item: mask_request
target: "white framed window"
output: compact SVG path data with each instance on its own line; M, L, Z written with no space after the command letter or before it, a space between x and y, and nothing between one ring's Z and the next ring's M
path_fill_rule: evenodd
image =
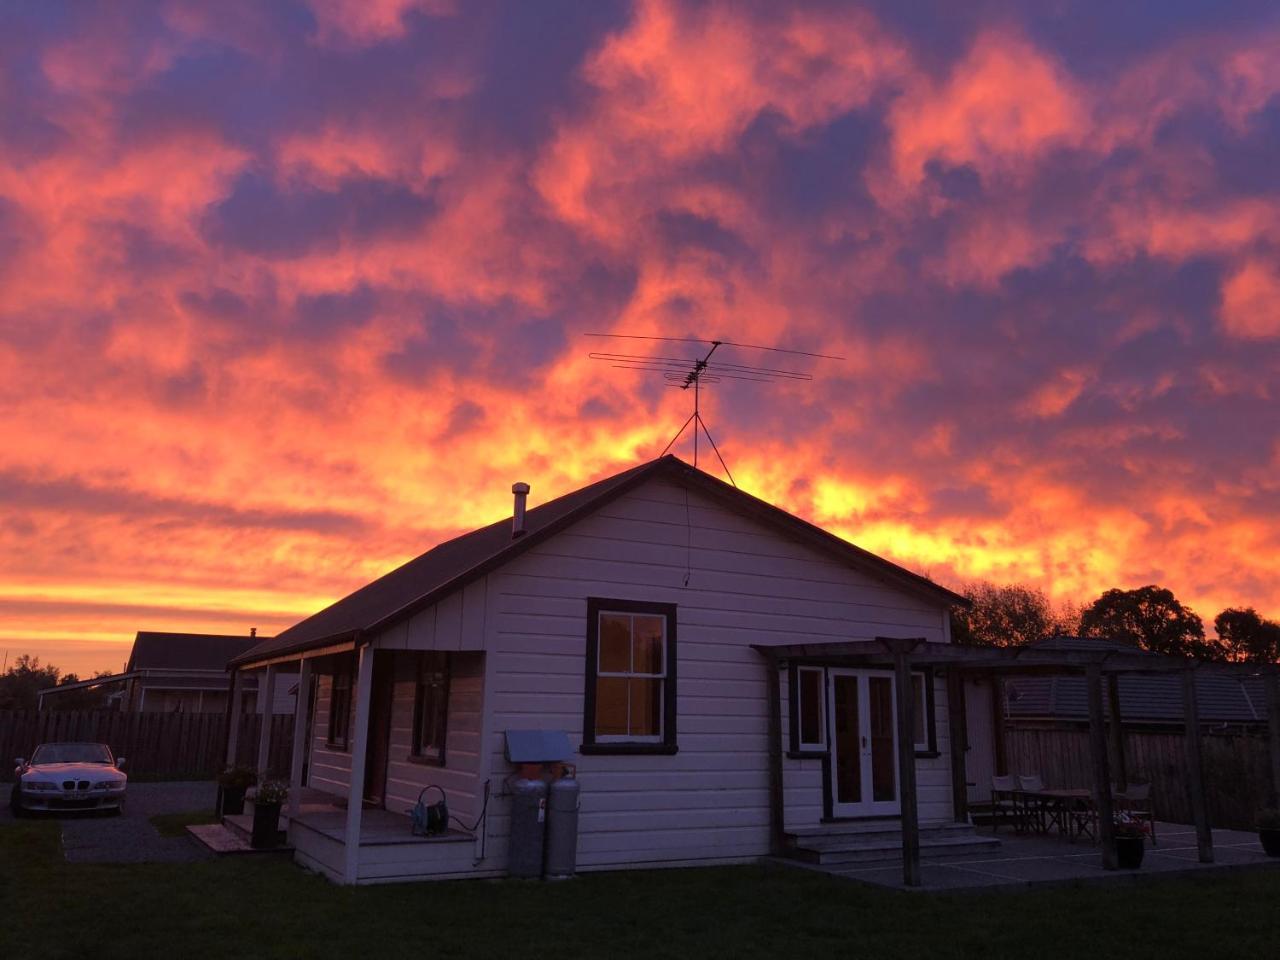
M675 605L592 598L588 600L588 639L583 744L584 752L675 752Z
M823 668L798 666L795 670L795 684L792 692L796 706L793 716L795 727L794 749L800 751L820 751L826 748L825 684Z

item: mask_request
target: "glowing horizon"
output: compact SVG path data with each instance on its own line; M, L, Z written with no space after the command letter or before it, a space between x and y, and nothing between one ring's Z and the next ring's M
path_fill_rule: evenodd
M1229 605L1280 618L1280 408L1274 397L1280 354L1280 15L1263 3L1083 5L1031 11L984 5L678 3L673 0L473 8L440 0L292 0L271 4L161 1L136 5L12 5L0 16L0 647L82 674L119 667L137 630L272 634L444 539L510 514L510 482L531 482L533 505L657 455L688 413L687 396L654 378L592 362L587 331L714 337L837 354L812 383L716 384L704 398L714 435L742 488L952 588L979 578L1041 587L1055 602L1087 602L1109 587L1167 586L1207 622Z

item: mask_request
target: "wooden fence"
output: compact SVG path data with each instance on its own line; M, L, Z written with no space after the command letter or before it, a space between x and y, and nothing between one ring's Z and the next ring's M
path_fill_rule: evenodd
M225 764L226 713L124 713L117 711L48 710L44 711L0 711L0 780L12 780L14 757L29 757L39 743L63 741L99 742L108 744L116 756L127 758L126 773L138 780L211 779ZM273 715L268 770L286 776L290 765L294 717L287 714ZM260 714L250 713L241 715L237 762L255 767L262 718Z
M1250 733L1204 735L1201 739L1205 789L1211 826L1221 828L1252 829L1258 809L1268 805L1271 781L1266 731ZM1185 737L1181 731L1163 732L1125 729L1125 753L1129 781L1152 783L1152 802L1158 819L1178 823L1192 822L1185 751ZM1092 785L1088 730L1018 726L1006 726L1008 772L1012 774L1040 774L1048 787L1079 787Z

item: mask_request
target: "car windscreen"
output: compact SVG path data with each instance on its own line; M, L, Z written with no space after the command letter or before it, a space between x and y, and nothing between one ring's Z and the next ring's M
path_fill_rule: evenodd
M30 763L37 764L64 763L98 763L109 764L113 762L110 751L105 745L86 743L64 743L60 744L45 744L37 747Z

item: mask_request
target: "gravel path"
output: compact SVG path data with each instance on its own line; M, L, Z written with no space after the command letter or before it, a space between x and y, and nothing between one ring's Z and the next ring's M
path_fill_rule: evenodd
M118 816L90 813L68 813L52 815L61 822L64 854L69 862L89 863L185 862L205 859L211 855L188 837L162 837L147 818L164 813L181 813L213 809L216 791L215 783L202 782L174 782L130 783L124 813ZM9 784L3 784L0 824L13 821L8 806ZM50 814L37 814L48 819Z

